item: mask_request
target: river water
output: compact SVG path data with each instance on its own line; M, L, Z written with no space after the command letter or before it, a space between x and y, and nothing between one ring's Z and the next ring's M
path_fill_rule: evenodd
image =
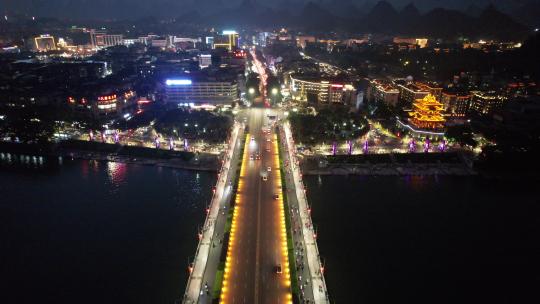
M540 303L539 289L540 277L539 259L540 255L540 193L534 185L497 183L474 177L385 177L307 176L305 180L309 200L312 205L313 220L317 228L320 254L325 264L326 280L331 298L336 303Z
M186 285L188 260L194 256L197 243L197 226L203 224L205 205L210 201L212 189L216 179L214 174L109 162L63 160L62 165L58 165L58 159L7 159L5 154L0 163L0 229L2 237L0 244L0 268L1 284L0 303L173 303L182 297Z
M0 161L0 284L0 303L174 303L182 297L186 284L188 262L195 252L197 227L203 223L205 207L216 179L214 174L109 162L63 160L60 166L57 159L7 159L5 154ZM305 180L318 234L319 247L325 266L325 274L331 298L336 303L540 303L537 292L540 270L538 266L540 225L538 189L520 184L496 184L473 177L328 177L306 176Z

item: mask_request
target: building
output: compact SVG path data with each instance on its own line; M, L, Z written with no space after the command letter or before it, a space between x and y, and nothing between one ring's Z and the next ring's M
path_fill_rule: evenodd
M38 36L40 37L35 37L34 39L34 43L35 49L39 52L43 52L47 51L56 50L56 45L54 37L47 34L43 35Z
M199 66L200 68L204 68L208 67L212 64L211 55L209 54L200 54L199 57Z
M316 38L313 36L298 36L296 37L297 47L302 47L300 48L305 49L307 42L316 42Z
M428 39L426 38L410 38L394 37L393 39L393 43L398 44L404 44L415 45L419 47L420 48L424 48L426 47L428 43Z
M170 78L165 81L165 99L167 103L172 103L189 105L194 104L231 104L237 102L239 98L237 82L233 80L229 81L220 80L212 81L209 79L205 79L200 81L183 78Z
M133 38L129 38L129 39L124 38L123 41L123 45L127 46L134 45L134 44L139 42L138 39Z
M213 49L214 47L214 37L212 36L209 36L205 37L205 43L207 47Z
M192 49L196 48L197 43L201 42L200 39L188 38L178 37L174 36L172 39L172 44L177 48L184 49L184 50L188 49Z
M398 126L401 128L409 131L413 137L428 137L434 139L441 139L444 135L445 119L443 115L444 106L432 95L426 95L425 97L415 100L413 104L413 109L409 112L408 125L398 119Z
M413 104L413 110L408 114L410 115L409 122L418 129L435 130L440 130L444 128L444 124L445 120L442 114L444 109L443 104L436 100L436 98L432 95L428 95L421 99L417 99Z
M291 97L296 100L317 104L329 104L342 103L351 105L355 103L356 99L356 90L352 85L341 80L316 77L290 75L290 87Z
M93 48L104 48L119 45L123 45L124 43L123 39L123 35L120 34L116 35L107 34L105 31L97 31L92 29L90 31L91 43Z
M271 37L273 33L267 32L260 32L259 34L258 32L257 43L258 45L264 47L266 47L268 43L269 38Z
M396 83L399 91L399 99L407 105L413 105L414 101L423 98L429 94L429 88L426 87L419 83L411 82L404 80L398 80L394 82Z
M445 91L447 92L442 92L441 102L444 107L444 112L446 117L454 119L458 118L462 118L466 117L470 104L472 96L471 94L460 92L451 92Z
M492 91L489 92L475 91L470 93L473 93L470 108L470 112L480 115L491 115L496 111L502 109L505 104L506 104L507 98Z
M239 43L239 36L237 32L232 30L226 30L222 32L222 34L214 39L213 48L225 48L230 51L231 51L238 47Z
M430 94L434 96L437 100L441 100L443 88L438 83L434 82L415 82L416 86L422 90L426 91Z
M389 106L393 106L393 107L397 106L399 98L399 91L396 86L391 83L376 79L369 82L366 94L366 99L371 102L371 101L379 103L383 103Z
M114 119L128 113L132 113L137 108L137 98L136 93L132 90L125 91L121 91L98 95L90 94L86 96L75 97L71 96L67 98L68 104L77 111L83 114L90 115L99 120Z

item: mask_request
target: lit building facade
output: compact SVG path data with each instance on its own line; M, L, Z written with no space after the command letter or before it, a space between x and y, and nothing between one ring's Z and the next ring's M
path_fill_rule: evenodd
M413 105L413 111L410 112L409 122L414 126L420 129L435 130L440 130L444 128L444 124L445 120L442 114L444 109L443 104L436 100L435 96L431 95L428 95L423 98L416 100Z
M303 48L301 49L305 49L307 42L316 42L316 38L313 36L297 36L296 38L297 46Z
M347 84L340 82L320 79L306 78L291 75L290 84L290 90L292 98L299 101L314 102L318 104L331 104L338 103L353 104L356 99L356 90L351 84Z
M90 35L92 47L97 48L109 47L119 45L123 45L124 43L123 35L120 34L116 35L107 34L106 32L102 31L90 30Z
M165 82L165 99L167 103L188 104L231 104L239 100L238 85L235 81L194 81L187 79L167 79Z
M135 92L131 90L121 92L106 94L97 96L73 97L68 97L68 104L77 111L83 113L88 114L99 120L108 119L113 119L119 117L124 114L133 112L135 110L137 103L137 97Z
M399 99L407 105L413 104L416 100L421 99L428 95L430 93L428 88L418 83L414 83L410 82L411 83L398 83L397 85L399 92Z
M394 37L393 42L396 44L406 44L415 45L419 47L420 48L424 48L426 47L428 43L428 39L426 38L410 38Z
M486 92L476 91L471 93L473 94L471 102L470 111L476 114L481 115L491 115L496 111L501 109L506 104L507 98L504 96L500 95L495 92Z
M43 52L57 49L54 37L49 35L40 35L39 37L35 37L34 39L34 43L35 49L39 52Z
M380 80L375 79L371 81L367 89L366 95L367 101L372 101L378 103L383 103L390 106L397 106L399 98L399 91L396 86L390 83Z
M445 116L451 118L462 118L466 117L470 104L472 96L470 94L460 93L447 92L443 92L442 95L441 102L444 106Z
M237 32L235 31L230 30L226 30L221 33L223 34L218 37L215 37L218 39L214 39L213 48L225 48L230 51L231 51L238 47L239 43L239 36Z
M211 56L210 54L200 54L199 57L199 67L201 68L205 68L209 67L212 63Z

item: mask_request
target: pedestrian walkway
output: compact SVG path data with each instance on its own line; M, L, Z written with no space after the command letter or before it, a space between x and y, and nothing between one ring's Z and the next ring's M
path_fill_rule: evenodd
M215 269L210 273L206 271L210 262L217 268L217 261L219 257L221 245L216 250L215 243L221 241L220 236L223 231L219 232L218 226L223 230L225 214L220 214L220 209L225 206L227 201L230 197L232 187L231 183L234 179L237 164L236 160L240 145L239 141L240 135L244 127L242 123L235 123L229 139L228 148L224 156L223 163L218 175L218 179L209 208L207 210L207 216L201 234L199 235L200 239L193 263L190 267L190 275L184 296L183 303L187 304L198 303L210 303L212 294L208 292L209 288L206 284L215 273ZM222 225L216 225L217 222Z
M313 227L310 212L310 208L308 204L302 180L298 161L295 155L295 148L289 124L284 122L281 135L284 149L285 160L289 165L285 167L287 186L289 196L292 203L289 207L292 211L293 229L295 244L295 255L299 268L299 281L304 291L304 299L314 303L329 303L328 294L324 277L324 269L321 263L316 240L316 233ZM301 242L302 244L295 243L297 242ZM303 267L307 264L308 267Z

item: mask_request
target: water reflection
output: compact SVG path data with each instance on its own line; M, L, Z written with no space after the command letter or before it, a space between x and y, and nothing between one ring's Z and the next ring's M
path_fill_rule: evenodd
M27 155L21 155L3 152L0 152L0 164L5 165L21 165L24 167L30 167L39 168L44 165L45 160L43 156Z
M32 155L21 157L3 152L0 156L0 218L3 230L11 232L4 235L2 254L3 261L9 261L9 266L1 273L13 282L26 282L21 288L32 289L32 293L6 288L3 298L17 298L17 303L36 303L36 296L44 303L69 303L71 298L65 295L85 295L84 303L100 303L106 297L110 303L173 303L182 297L183 289L186 285L188 258L194 254L197 246L196 227L204 223L204 207L211 197L215 179L213 174L201 172L198 179L196 172L110 162L64 159L62 167L57 157L43 159L43 168L35 169ZM36 164L40 165L40 158L36 155ZM14 163L7 166L8 159Z
M109 179L114 186L119 186L124 183L126 174L127 166L125 163L117 162L107 162L107 172Z

